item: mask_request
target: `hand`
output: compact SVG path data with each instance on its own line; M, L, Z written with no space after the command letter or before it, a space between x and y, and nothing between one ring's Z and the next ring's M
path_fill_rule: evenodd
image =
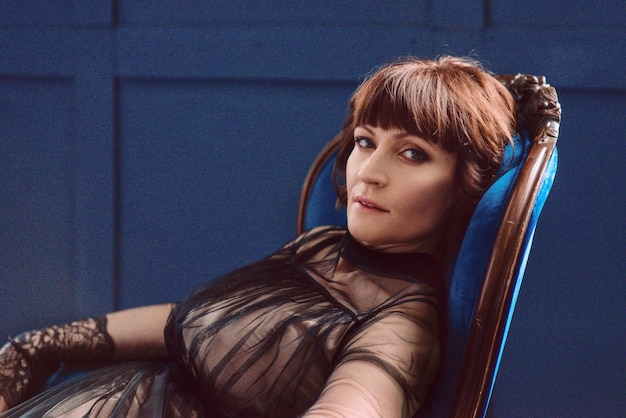
M32 373L26 357L17 344L11 341L0 348L0 412L8 409L20 403L25 399Z
M23 333L11 339L0 350L0 401L0 408L5 407L11 408L27 399L42 389L47 379L59 366L62 361L106 361L112 357L115 345L106 331L106 317L92 318L63 325L50 327Z
M8 409L8 406L5 401L3 397L1 395L0 398L0 414Z

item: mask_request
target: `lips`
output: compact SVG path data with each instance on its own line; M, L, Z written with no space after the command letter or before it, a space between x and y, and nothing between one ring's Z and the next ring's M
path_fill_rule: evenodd
M367 198L362 196L359 196L354 199L356 204L363 210L381 212L388 212L388 211L380 206L375 202Z

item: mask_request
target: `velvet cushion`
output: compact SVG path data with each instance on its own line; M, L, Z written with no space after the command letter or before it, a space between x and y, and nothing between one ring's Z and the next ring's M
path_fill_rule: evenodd
M520 163L525 159L530 148L526 138L518 135L514 137L514 148L508 146L505 151L503 167L498 175L498 179L486 192L475 209L469 224L448 284L449 290L447 314L449 341L453 342L455 338L453 334L460 333L459 337L463 342L469 329L478 297L480 288L499 225L508 199L520 169Z
M336 152L326 161L314 183L310 195L306 208L306 215L304 224L305 230L309 230L315 227L323 225L327 225L346 226L347 223L345 207L340 209L336 208L337 195L334 189L332 179L332 171L336 156Z

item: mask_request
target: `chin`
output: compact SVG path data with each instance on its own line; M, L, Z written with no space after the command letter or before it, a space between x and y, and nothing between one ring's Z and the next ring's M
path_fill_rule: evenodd
M369 247L382 245L387 241L384 236L374 231L369 231L362 228L355 227L353 228L348 227L350 234L359 242L364 245Z

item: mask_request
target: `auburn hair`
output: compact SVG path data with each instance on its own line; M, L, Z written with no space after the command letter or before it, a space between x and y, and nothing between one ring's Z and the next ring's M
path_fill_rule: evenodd
M338 134L340 143L333 176L340 206L345 206L347 198L345 186L345 170L347 160L354 146L354 129L362 125L369 125L385 129L401 129L430 141L457 155L455 178L455 200L450 212L442 240L443 250L455 249L459 246L472 213L479 200L492 182L502 163L503 152L507 143L511 143L515 130L515 102L507 88L473 59L448 56L443 56L436 59L403 58L379 68L360 85L350 99L348 112L342 131Z

